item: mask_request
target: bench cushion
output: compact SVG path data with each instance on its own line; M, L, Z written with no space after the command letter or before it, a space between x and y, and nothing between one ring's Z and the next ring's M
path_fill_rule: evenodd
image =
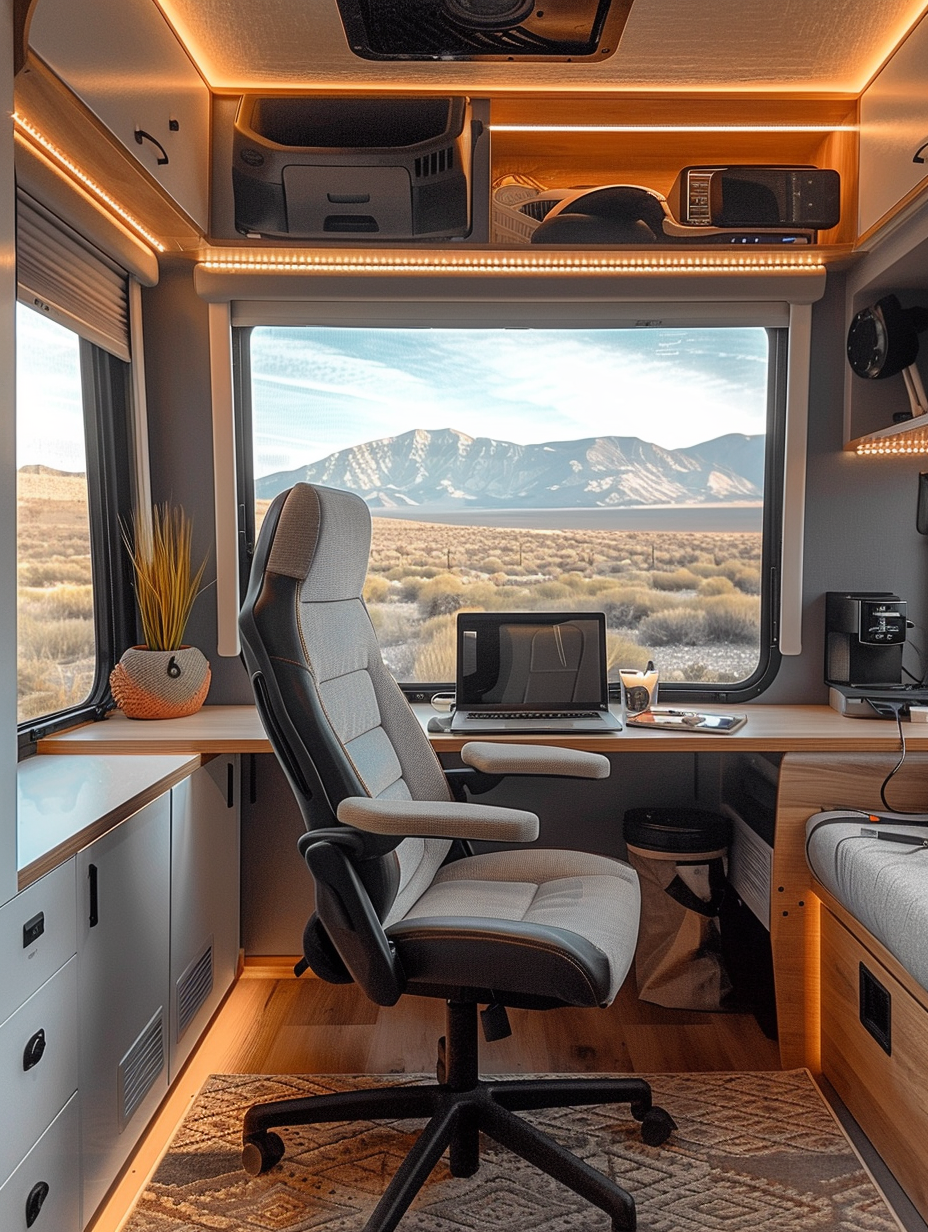
M806 829L806 853L810 869L842 905L893 954L919 985L928 990L928 845L928 816L921 826L898 815L872 820L870 813L844 810L819 813L809 819ZM862 835L862 830L878 831L911 838L911 845Z

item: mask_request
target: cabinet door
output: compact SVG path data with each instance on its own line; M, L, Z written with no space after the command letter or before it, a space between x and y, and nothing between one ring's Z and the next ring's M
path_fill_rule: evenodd
M170 888L170 800L168 792L77 854L78 916L78 993L80 1044L79 1080L82 1134L84 1224L89 1220L167 1089L167 1037Z
M172 790L170 1080L174 1078L236 975L239 952L239 910L240 888L239 851L239 790L238 759L229 755L216 757Z

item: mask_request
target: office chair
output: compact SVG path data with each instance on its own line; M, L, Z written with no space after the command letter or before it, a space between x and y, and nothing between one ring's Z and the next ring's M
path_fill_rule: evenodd
M243 654L265 728L308 826L298 845L315 881L315 910L304 931L302 964L330 983L357 983L374 1003L389 1007L404 993L446 1000L446 1034L439 1043L438 1083L332 1094L257 1104L244 1116L243 1167L254 1176L272 1167L285 1152L277 1127L345 1120L425 1118L429 1121L366 1224L366 1232L392 1232L446 1148L452 1176L473 1176L479 1165L479 1131L511 1149L608 1213L614 1230L635 1228L635 1203L626 1191L515 1114L519 1110L614 1102L627 1102L647 1144L660 1146L675 1126L669 1115L653 1105L649 1085L641 1079L596 1077L482 1082L478 1077L477 1006L488 1040L509 1035L506 1007L607 1006L618 992L634 956L640 899L635 872L625 863L588 853L525 848L470 855L469 840L530 844L538 835L535 814L469 802L509 773L604 778L610 770L607 757L573 750L474 742L460 752L465 767L445 773L400 689L384 665L362 595L370 548L371 518L363 500L347 492L299 483L272 502L261 529L240 622Z

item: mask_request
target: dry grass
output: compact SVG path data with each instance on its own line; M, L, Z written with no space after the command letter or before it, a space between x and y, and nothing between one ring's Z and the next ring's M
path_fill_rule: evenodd
M96 666L91 578L89 521L84 476L39 472L20 472L18 479L18 720L23 722L59 711L84 701L93 689Z
M142 529L138 515L134 520L134 534L123 533L134 569L136 597L147 648L154 650L178 650L183 643L183 636L193 604L200 589L206 558L195 571L192 564L192 523L182 508L165 504L153 506L150 535Z

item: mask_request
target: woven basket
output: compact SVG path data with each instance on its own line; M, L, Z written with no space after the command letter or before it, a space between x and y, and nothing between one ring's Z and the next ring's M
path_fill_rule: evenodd
M138 719L162 719L183 717L194 713L202 707L210 686L211 673L208 661L199 649L189 645L173 651L152 650L136 646L126 651L110 675L110 686L118 708L128 717Z

